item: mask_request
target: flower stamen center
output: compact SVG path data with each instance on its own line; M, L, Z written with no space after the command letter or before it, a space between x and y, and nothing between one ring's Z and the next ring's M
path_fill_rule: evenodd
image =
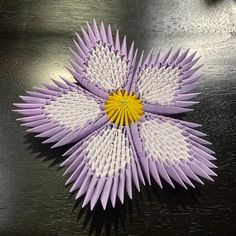
M123 90L119 90L119 91L111 93L108 98L105 102L105 105L104 103L106 113L110 121L114 123L118 126L126 126L132 123L134 123L140 120L140 119L143 114L143 109L142 111L143 106L142 101L141 99L140 101L135 93L127 93L129 92Z

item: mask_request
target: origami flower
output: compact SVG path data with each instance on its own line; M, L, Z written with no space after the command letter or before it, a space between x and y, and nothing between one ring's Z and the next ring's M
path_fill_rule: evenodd
M57 143L52 147L56 147L70 143L76 144L64 154L69 156L61 165L67 167L65 174L70 176L66 184L73 183L70 192L77 191L76 198L85 195L83 206L89 203L92 210L99 199L105 209L109 199L114 207L118 197L123 204L125 191L131 199L133 185L140 191L140 184L151 183L151 176L161 188L163 179L173 187L175 182L186 188L190 186L194 187L192 180L203 184L201 177L211 181L216 174L210 169L216 166L210 161L216 159L212 156L214 152L204 146L210 143L201 138L206 135L194 129L200 125L167 117L168 115L191 111L188 107L196 103L192 99L198 94L190 92L197 86L196 82L200 76L196 72L200 67L193 67L199 58L194 59L195 53L188 56L188 50L181 53L180 49L173 53L169 51L163 55L151 53L143 61L143 53L137 61L137 50L134 50L134 43L127 50L126 36L120 44L119 31L113 39L110 25L105 29L102 22L99 28L94 20L92 24L87 24L87 30L82 29L82 38L78 34L75 42L76 52L72 50L73 58L71 62L73 69L68 69L78 83L72 83L64 78L60 81L53 80L54 84L44 84L46 88L35 88L35 92L27 92L27 96L20 96L24 103L13 104L19 109L15 110L25 116L19 119L24 125L31 128L27 131L37 133L36 137L46 138L45 143Z

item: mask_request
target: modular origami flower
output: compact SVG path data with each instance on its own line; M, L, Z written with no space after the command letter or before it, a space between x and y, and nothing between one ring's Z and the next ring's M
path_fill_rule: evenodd
M137 61L137 49L134 51L134 43L127 50L126 36L120 44L119 31L113 39L110 24L106 30L102 22L99 28L94 20L92 24L87 24L87 30L82 29L83 38L78 35L75 42L76 52L72 50L73 58L71 62L73 69L67 68L78 82L72 83L63 77L61 81L53 80L53 84L44 84L45 88L35 88L34 92L27 92L27 96L19 96L25 103L16 103L17 111L25 117L17 119L25 126L30 127L28 131L37 133L36 137L42 137L47 139L42 143L57 143L52 147L57 147L71 143L76 144L64 154L69 156L61 165L67 167L65 174L70 176L66 184L74 183L69 192L77 192L76 199L85 194L83 206L90 204L92 210L99 199L105 209L110 198L113 208L118 197L123 204L125 191L132 199L132 185L140 192L140 183L148 182L151 186L151 177L162 189L162 181L164 180L173 187L177 183L187 189L187 186L194 187L192 180L204 184L199 177L211 180L216 174L210 169L217 167L210 161L215 159L214 152L206 147L210 143L201 138L206 135L194 129L200 125L167 117L168 115L192 111L188 107L196 103L192 99L199 94L190 92L195 88L200 75L196 73L200 67L193 67L199 58L195 59L195 53L188 55L188 50L183 52L179 49L173 53L170 49L165 55L155 54L151 51L144 61L143 52Z

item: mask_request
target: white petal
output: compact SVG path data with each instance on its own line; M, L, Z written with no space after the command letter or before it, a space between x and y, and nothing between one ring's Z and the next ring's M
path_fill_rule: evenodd
M119 88L124 87L125 84L127 79L126 76L128 65L119 55L116 55L114 51L110 51L110 50L107 45L103 46L102 44L97 44L95 48L91 51L91 56L89 56L88 60L88 64L86 69L87 75L90 81L94 84L98 85L104 89L106 90Z
M139 91L142 98L147 102L154 104L158 103L160 105L168 105L173 101L175 97L176 89L178 88L180 81L180 71L176 68L171 69L169 66L169 68L159 67L161 68L155 67L153 68L149 67L145 69L143 69L137 82L138 91Z
M83 127L86 124L90 122L95 121L98 116L101 112L99 105L92 97L87 96L83 93L79 93L76 91L70 91L70 92L62 94L53 101L53 99L49 104L44 106L43 110L44 109L47 117L56 122L72 130Z
M118 129L114 127L108 126L103 129L95 133L86 141L87 145L85 149L86 157L88 163L94 171L97 176L111 176L117 173L120 169L124 169L127 163L129 163L134 157L127 135L124 129Z
M140 124L140 135L144 143L144 148L154 159L158 159L164 161L169 161L171 162L178 161L181 159L188 160L189 156L188 152L189 150L189 146L184 135L182 134L182 130L176 126L173 125L168 122L160 122L160 120L148 120Z

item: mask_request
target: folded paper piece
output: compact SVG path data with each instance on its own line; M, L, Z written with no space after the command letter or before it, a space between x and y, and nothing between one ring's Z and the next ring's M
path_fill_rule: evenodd
M17 108L16 112L22 114L24 118L19 118L23 126L29 127L28 131L36 133L36 137L45 137L44 143L54 143L54 148L71 143L75 143L64 155L69 156L61 165L67 167L65 174L70 177L66 184L72 184L70 192L76 192L76 199L84 195L83 207L89 203L92 210L99 200L105 209L109 200L115 206L118 198L123 204L125 191L131 199L133 186L140 192L140 184L151 183L152 178L161 188L164 180L174 188L177 183L185 188L194 187L194 181L203 184L202 179L213 180L211 176L217 175L211 169L217 167L210 161L215 160L214 153L205 146L211 144L202 138L205 134L195 130L200 125L167 117L167 115L191 111L190 106L196 103L192 99L199 94L191 92L195 89L200 75L197 70L201 67L195 65L199 58L195 58L195 53L189 55L188 49L183 52L179 49L173 53L171 49L165 54L150 52L144 61L142 52L139 60L133 42L128 49L125 36L120 42L119 31L114 38L110 26L105 30L104 23L98 26L94 20L92 24L87 24L87 30L82 29L82 36L78 35L75 41L75 51L71 50L73 58L71 62L72 68L67 68L78 82L71 82L64 78L59 81L54 79L52 84L44 84L44 88L34 88L35 92L27 92L27 96L19 96L24 102L14 104Z

